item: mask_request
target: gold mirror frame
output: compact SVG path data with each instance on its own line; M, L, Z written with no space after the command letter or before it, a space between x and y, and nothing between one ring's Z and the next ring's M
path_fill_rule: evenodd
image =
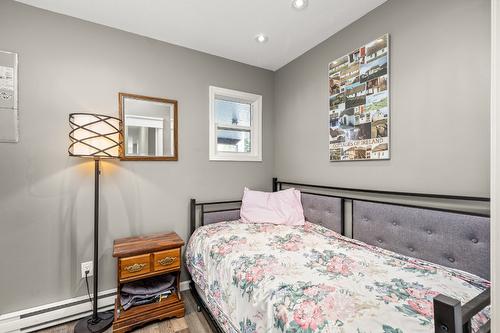
M121 136L120 155L120 159L124 161L178 161L178 104L177 100L173 100L162 98L152 97L133 94L125 93L120 92L118 96L119 102L119 113L121 121L121 126L120 130ZM174 107L173 115L174 117L174 130L173 137L174 143L173 145L174 149L173 156L125 156L125 121L124 106L123 104L124 98L130 98L140 100L156 102L168 104L172 104Z

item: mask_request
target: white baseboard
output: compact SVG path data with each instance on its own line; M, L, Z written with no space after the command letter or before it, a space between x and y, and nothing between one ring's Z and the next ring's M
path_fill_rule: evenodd
M88 296L82 296L32 308L1 315L0 316L0 332L4 333L19 332L30 332L76 320L82 318L91 314L91 305L88 300ZM99 311L113 310L116 296L116 289L107 290L99 292L98 307ZM185 291L190 289L190 281L184 281L180 283L180 291Z

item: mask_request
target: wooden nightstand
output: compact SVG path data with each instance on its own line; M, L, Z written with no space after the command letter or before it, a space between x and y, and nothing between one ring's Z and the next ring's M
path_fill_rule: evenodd
M175 232L119 239L114 241L113 256L118 258L118 284L117 288L118 294L115 304L115 313L113 327L113 332L120 333L126 332L154 320L160 320L171 317L183 317L185 313L184 303L181 298L180 289L180 271L182 266L181 249L185 243ZM157 303L135 306L127 310L122 310L120 302L120 291L124 283L135 281L155 276L165 275L166 274L175 274L176 293Z

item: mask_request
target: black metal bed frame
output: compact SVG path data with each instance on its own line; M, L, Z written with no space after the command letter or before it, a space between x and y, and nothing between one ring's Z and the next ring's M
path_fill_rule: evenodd
M435 333L472 333L471 320L474 316L491 303L490 287L464 305L458 300L441 294L433 298L434 312L434 321ZM374 194L404 197L414 197L477 202L490 202L490 198L486 197L462 196L454 195L432 194L364 189L359 189L299 183L295 182L279 181L277 177L272 179L272 190L275 192L283 189L283 185L331 191L354 192L365 194ZM426 207L422 205L413 205L380 200L363 199L347 195L336 195L303 191L303 193L337 198L341 199L341 234L345 235L345 225L344 204L345 200L355 200L367 202L388 204L406 207L419 208L444 212L456 213L476 216L489 217L491 214L470 212L461 210L432 207ZM197 202L196 199L190 199L190 237L196 228L197 207L200 207L201 220L199 225L204 226L204 214L236 210L239 208L204 210L208 206L232 205L241 203L241 200L237 200L206 202ZM197 291L191 278L190 286L191 292L198 306L198 311L202 311L212 329L218 333L225 333L214 317ZM479 330L478 333L491 333L491 323L489 319Z

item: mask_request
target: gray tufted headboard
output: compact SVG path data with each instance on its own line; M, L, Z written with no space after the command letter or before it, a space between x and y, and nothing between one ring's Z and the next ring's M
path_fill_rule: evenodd
M320 225L339 233L344 234L343 213L343 199L334 197L305 193L301 193L301 199L306 221Z
M208 212L204 212L203 214L204 224L206 225L214 223L216 223L224 221L231 221L240 219L240 210L238 209L235 209L231 210L227 210Z
M490 255L489 251L490 241L490 221L489 217L451 211L443 211L436 208L414 207L402 204L377 202L345 196L329 195L316 193L302 192L302 201L305 217L307 221L321 225L344 235L344 225L351 219L344 219L344 203L345 199L352 201L352 238L405 255L418 258L446 266L470 272L484 278L489 279ZM192 198L191 203L191 233L196 229L196 206L201 207L201 226L222 221L235 220L240 218L240 208L233 208L211 211L204 208L221 205L238 205L241 201L212 202L198 203ZM484 201L480 198L463 197L472 200L478 199Z
M304 213L306 221L318 224L337 232L343 234L343 200L339 198L321 195L306 193L302 193L301 196ZM203 224L206 225L223 221L236 220L240 218L239 209L232 209L228 210L224 210L208 212L203 212Z
M436 263L441 265L466 271L490 280L490 219L486 217L439 211L425 208L410 207L394 204L386 204L355 200L353 200L353 238L357 240L402 254Z

